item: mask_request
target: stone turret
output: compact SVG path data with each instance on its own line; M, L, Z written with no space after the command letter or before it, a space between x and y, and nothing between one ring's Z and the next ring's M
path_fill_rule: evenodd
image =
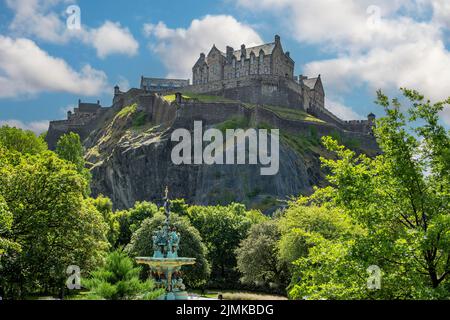
M275 39L275 44L280 44L281 42L281 37L279 35L275 35L274 41Z
M245 44L242 44L241 47L241 59L245 59L247 54L246 52L246 48Z
M228 63L231 63L232 59L234 55L234 48L233 48L229 46L227 46L226 49L226 56Z

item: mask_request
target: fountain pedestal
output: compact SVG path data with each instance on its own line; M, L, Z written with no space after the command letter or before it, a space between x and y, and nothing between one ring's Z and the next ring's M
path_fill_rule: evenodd
M166 216L165 223L159 230L155 232L152 238L154 252L153 257L135 257L136 262L140 264L145 264L150 267L152 276L158 286L165 289L167 292L158 299L162 300L188 300L188 295L185 290L185 286L181 277L181 270L182 266L195 264L195 258L190 258L178 257L178 249L180 241L180 235L173 226L170 225L170 202L168 198L168 191L166 187L166 194L164 207Z

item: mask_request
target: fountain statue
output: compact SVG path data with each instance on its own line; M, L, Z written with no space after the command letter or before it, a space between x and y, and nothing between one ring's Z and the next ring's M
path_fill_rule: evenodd
M165 289L166 293L160 297L160 300L187 300L188 296L185 290L185 286L181 277L181 267L184 265L191 265L195 264L195 258L188 258L178 257L178 250L181 238L175 227L170 225L170 201L168 195L168 188L166 187L164 201L165 221L159 230L155 231L152 239L154 252L153 257L136 257L137 263L149 265L151 270L151 274L158 286Z

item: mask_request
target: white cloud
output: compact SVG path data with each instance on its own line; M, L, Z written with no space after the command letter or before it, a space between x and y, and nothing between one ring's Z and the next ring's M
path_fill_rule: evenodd
M17 36L34 38L52 43L61 44L65 44L74 40L78 40L87 45L95 49L98 57L103 58L113 54L121 54L131 56L137 55L139 44L128 28L122 26L117 22L105 21L99 28L90 28L82 24L81 30L68 30L65 19L68 18L62 13L59 15L54 12L55 8L59 8L58 5L68 5L75 2L73 0L6 0L7 5L16 14L8 28Z
M168 71L168 77L190 78L192 75L192 67L198 58L200 52L208 53L214 43L221 50L225 50L226 45L230 45L239 49L241 44L254 45L261 44L263 41L256 31L249 25L237 21L234 17L225 15L208 15L203 18L193 20L188 28L182 28L172 29L168 27L162 22L155 24L148 24L144 25L144 33L156 41L148 46L159 55Z
M364 119L364 117L360 116L349 107L344 104L344 103L334 100L326 98L325 104L326 104L328 110L343 120L351 120Z
M435 101L444 99L450 95L448 88L450 81L450 54L445 45L445 32L450 26L450 2L446 0L340 0L333 1L323 0L285 0L281 1L269 0L258 1L254 0L237 0L238 4L252 10L260 10L271 11L279 14L281 23L288 29L297 41L318 46L329 53L334 53L336 58L307 63L304 67L305 74L322 74L328 91L337 96L345 94L362 86L368 86L372 91L379 88L394 92L401 87L407 87L417 89ZM431 18L426 16L425 12L432 13ZM446 121L450 123L449 116Z
M6 3L9 8L14 11L15 15L9 27L11 31L21 36L29 37L33 37L54 43L62 43L67 42L68 38L66 31L65 25L58 14L49 10L51 8L60 3L69 3L73 1L57 0L6 0Z
M139 44L134 38L128 28L124 28L118 23L114 23L110 21L106 21L102 26L97 29L92 29L83 35L83 41L96 49L98 57L103 58L109 55L116 54L121 54L131 56L133 56L137 54L139 48Z
M127 78L123 77L124 76L120 76L119 75L117 84L122 92L124 92L128 91L131 87L130 83Z
M86 65L79 71L75 71L62 59L51 56L40 48L31 40L21 38L14 39L0 35L0 98L5 98L21 96L33 95L43 91L64 92L89 96L97 95L104 91L107 85L107 78L104 72L93 69L90 65Z
M10 127L13 127L25 130L29 130L34 132L34 133L38 135L48 130L49 124L49 120L36 121L30 122L25 123L25 122L18 120L12 119L10 120L0 120L0 127L7 125Z

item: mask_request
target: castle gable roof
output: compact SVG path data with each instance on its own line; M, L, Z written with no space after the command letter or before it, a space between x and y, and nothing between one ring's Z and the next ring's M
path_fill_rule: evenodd
M311 78L303 80L303 82L308 88L312 90L314 89L319 78Z
M275 48L276 44L273 42L274 43L269 43L253 47L247 48L246 49L246 57L244 58L249 59L252 52L255 56L259 56L262 49L265 55L269 55L272 54ZM233 52L233 53L237 60L241 60L241 50L237 50ZM225 55L227 54L223 53L221 53Z

